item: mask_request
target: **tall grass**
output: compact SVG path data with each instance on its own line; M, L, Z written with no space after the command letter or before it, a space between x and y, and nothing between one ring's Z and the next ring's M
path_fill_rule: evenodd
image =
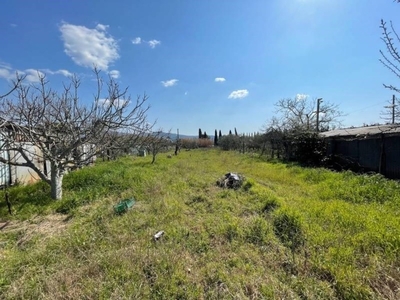
M266 162L250 156L208 149L204 150L183 151L177 156L161 155L155 164L151 165L151 158L124 157L117 161L103 162L67 175L64 184L64 199L56 203L46 198L47 188L44 184L12 188L10 192L14 215L8 217L6 206L1 203L0 214L2 220L11 222L0 233L0 298L11 299L75 299L79 298L134 299L355 299L398 299L400 295L400 234L399 183L376 176L361 176L350 173L335 173L321 169L307 169L275 162ZM227 172L237 172L245 175L247 180L241 189L235 191L218 188L215 181ZM137 201L134 207L122 216L114 214L113 207L119 200L134 197ZM57 233L37 229L45 224L64 226ZM166 234L156 243L152 237L160 229ZM48 223L52 216L61 216L62 222L56 224Z

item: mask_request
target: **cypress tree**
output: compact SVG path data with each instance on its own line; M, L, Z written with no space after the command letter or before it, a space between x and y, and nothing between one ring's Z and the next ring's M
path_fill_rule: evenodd
M199 129L198 137L200 140L203 136L201 129L200 127Z
M214 146L217 146L218 144L217 130L215 128L214 141Z

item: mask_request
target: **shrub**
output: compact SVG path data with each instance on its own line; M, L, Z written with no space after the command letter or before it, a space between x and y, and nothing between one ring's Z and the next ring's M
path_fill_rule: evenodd
M222 149L223 150L236 150L240 149L240 145L241 145L239 136L229 135L225 135L227 136L222 136L219 141L219 145Z
M197 144L198 139L181 139L181 147L185 149L194 149L198 148L198 142Z
M181 147L185 149L190 149L205 148L212 147L214 143L212 140L203 138L201 139L182 139L181 142Z
M312 132L297 132L290 134L286 135L284 139L284 143L286 154L287 159L296 161L302 164L308 165L319 166L323 160L325 156L326 152L326 143L323 138L319 137L318 133Z
M214 143L213 142L213 141L207 138L201 138L203 139L198 139L198 147L203 148L205 148L212 147Z

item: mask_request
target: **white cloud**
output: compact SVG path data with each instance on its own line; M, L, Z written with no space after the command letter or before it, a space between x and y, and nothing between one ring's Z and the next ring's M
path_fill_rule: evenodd
M36 83L40 82L40 78L45 76L46 75L42 72L37 70L32 69L28 69L24 71L18 71L18 73L25 76L25 80L32 83Z
M170 79L172 80L162 81L161 82L164 87L170 87L176 85L179 80L177 79Z
M117 70L112 70L109 72L109 76L115 79L118 79L120 76L120 72Z
M296 101L302 101L308 98L310 96L306 94L297 94L295 98Z
M136 38L132 40L132 44L138 45L136 44L141 44L142 41L140 37L136 37Z
M157 45L161 44L161 41L155 40L150 40L152 41L148 41L149 46L154 49Z
M66 77L70 77L74 75L73 74L69 72L70 71L63 69L59 69L61 70L58 70L54 73L59 74L60 74Z
M60 69L56 71L53 71L49 69L41 69L41 72L42 70L45 74L56 75L62 75L66 77L70 77L74 75L73 74L67 70L63 69Z
M231 93L228 97L230 99L239 99L247 97L249 93L249 91L245 89L241 90L237 90L232 92Z
M129 103L128 100L124 99L116 99L113 101L113 105L117 108L121 108L124 105L129 105L130 101ZM110 105L111 101L108 99L99 99L99 103L105 107L108 107Z
M66 77L70 77L74 75L73 74L67 70L63 69L57 70L58 71L53 71L49 69L45 69L35 70L37 69L15 70L13 69L7 65L2 63L0 63L0 78L6 79L7 80L11 80L16 79L16 74L20 75L21 76L25 76L25 80L32 83L36 83L40 82L40 77L44 77L47 74L54 75L58 75L56 74L62 75Z
M0 61L0 68L11 69L11 68L10 64Z
M9 69L7 68L0 68L0 78L6 79L7 80L11 79L12 75Z
M98 24L95 29L91 29L84 26L75 25L66 23L64 23L60 26L61 36L64 43L64 52L77 64L84 67L92 68L95 66L100 69L107 70L111 64L119 58L118 47L117 41L112 36L107 33L107 25Z
M131 41L133 45L138 45L142 43L146 43L147 44L153 49L157 46L161 44L161 41L153 39L153 40L148 41L144 40L140 37L136 37Z
M97 24L96 27L97 30L102 31L106 31L109 27L109 25Z
M221 77L217 77L216 79L215 77L215 82L224 82L227 80L225 78Z
M7 80L11 79L12 75L12 69L10 65L1 61L0 62L0 78L6 79Z

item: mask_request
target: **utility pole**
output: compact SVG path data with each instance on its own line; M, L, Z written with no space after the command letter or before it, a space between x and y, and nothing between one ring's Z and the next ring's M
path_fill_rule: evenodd
M396 100L395 94L394 96L393 94L392 103L392 124L394 124L394 114L395 108L394 110L395 106L394 103Z
M393 95L392 100L392 104L388 106L385 106L385 108L391 108L392 112L391 113L391 124L394 124L395 122L395 109L397 105L395 103L395 99L396 101L395 95Z
M319 132L319 119L320 107L320 103L321 103L323 98L318 98L317 100L317 104L316 119L316 132Z
M396 123L395 122L395 95L393 95L392 100L392 124Z

